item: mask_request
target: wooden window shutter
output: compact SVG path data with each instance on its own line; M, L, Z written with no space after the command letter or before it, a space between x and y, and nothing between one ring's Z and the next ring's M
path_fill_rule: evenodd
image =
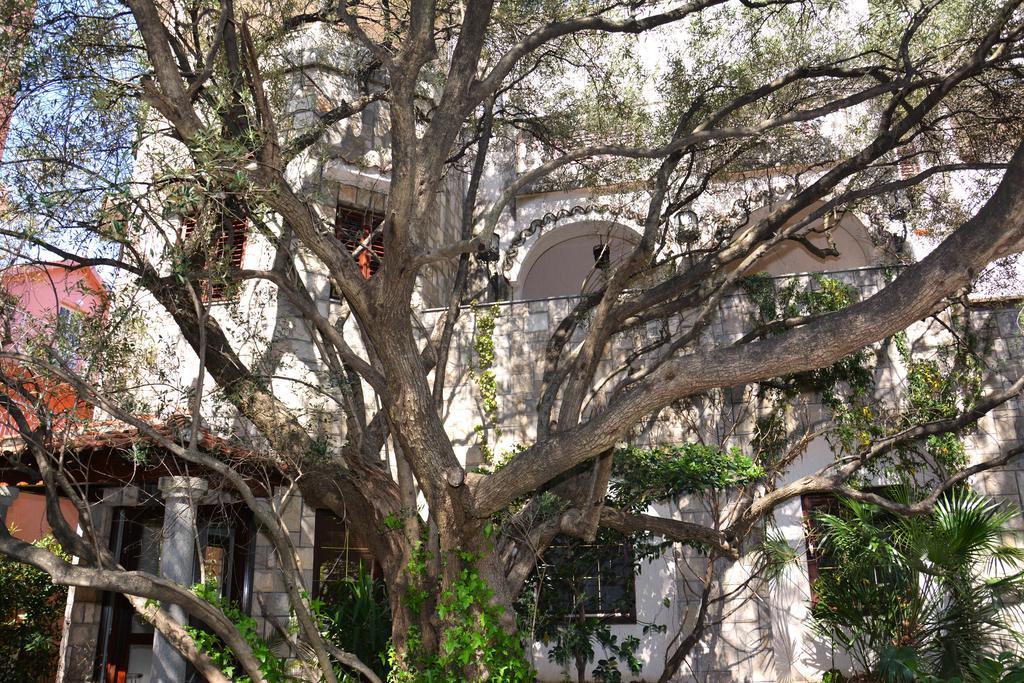
M236 270L241 268L248 231L248 223L245 218L231 217L229 228L221 231L212 250L212 254L217 262Z
M814 519L815 514L821 512L834 513L838 511L838 501L836 497L830 494L804 494L801 498L802 509L804 521L806 544L806 556L809 582L811 589L812 604L817 603L817 596L814 588L814 584L820 576L823 569L827 571L831 567L830 559L827 555L823 554L820 547L820 532Z
M225 215L222 229L217 236L211 252L215 269L226 269L225 279L219 279L210 283L208 289L208 299L213 300L222 300L228 297L232 289L226 279L230 279L233 273L241 269L247 239L248 223L246 217L230 216Z
M241 269L248 235L248 219L239 211L225 208L220 227L211 237L208 251L197 259L194 265L200 268L215 271L226 271L225 278L219 278L213 282L205 278L201 284L204 299L211 301L222 300L228 296L231 290L227 281L233 272ZM182 217L183 240L189 240L196 232L198 228L197 218L191 216Z
M917 152L914 145L908 144L897 150L900 157L897 166L897 172L899 180L908 180L921 172L922 166L920 156Z
M184 216L181 220L183 229L182 240L188 240L195 233L197 225L197 219L193 216Z
M364 278L368 279L376 273L383 261L384 255L383 235L379 232L373 233L383 220L383 216L367 209L358 209L339 205L336 210L334 231L336 237L349 252L355 254L355 260ZM367 248L360 249L360 245L366 242L372 236Z

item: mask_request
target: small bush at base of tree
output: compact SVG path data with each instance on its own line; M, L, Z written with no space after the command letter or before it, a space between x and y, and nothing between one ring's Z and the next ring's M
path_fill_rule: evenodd
M53 584L48 574L36 568L10 559L0 558L0 681L17 681L28 683L53 680L57 670L59 645L68 587ZM63 556L59 544L51 537L46 537L35 544Z

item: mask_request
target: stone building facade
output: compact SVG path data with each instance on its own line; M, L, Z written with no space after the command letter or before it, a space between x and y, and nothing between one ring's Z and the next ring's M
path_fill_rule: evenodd
M543 347L557 323L572 309L573 295L593 284L595 248L608 244L614 260L638 240L637 197L620 191L578 188L521 195L499 224L501 262L481 280L505 281L507 300L496 302L495 353L498 406L496 423L486 425L472 371L476 366L475 319L489 303L463 314L455 334L444 417L457 453L469 467L480 463L479 424L497 453L531 441ZM285 580L265 536L225 493L202 483L165 480L108 486L93 497L93 518L127 565L168 573L169 549L191 533L204 579L212 571L256 620L268 642L288 638L290 620ZM680 681L815 681L834 666L844 667L842 657L811 635L807 625L810 594L803 503L794 498L775 510L773 521L800 558L771 586L756 575L754 552L717 568L718 582L728 597L716 603L712 623L679 676ZM294 308L268 283L248 282L234 296L213 303L210 310L240 349L243 361L270 377L274 393L297 411L305 425L338 442L338 410L324 399L326 368ZM161 643L114 597L76 588L68 598L61 681L155 681ZM373 214L388 193L387 115L377 106L294 165L298 183L328 219L347 209ZM674 637L691 626L701 592L702 558L678 544L642 567L634 585L634 623L615 623L613 633L640 637L644 681L657 679ZM834 217L830 236L842 246L840 257L822 258L792 245L772 251L754 270L769 273L779 287L795 278L799 287L815 288L815 273L827 272L866 298L883 285L890 271L876 241L855 215ZM136 400L163 423L186 406L200 371L200 363L160 307L129 280L122 280L115 296L131 297L148 326L140 345L151 360L151 373ZM750 447L759 410L739 387L717 404L680 406L638 425L630 441L635 445L671 444L699 438L726 446ZM1017 301L973 302L959 313L984 346L987 389L1009 385L1024 371ZM264 501L281 513L303 570L303 590L314 592L321 558L360 550L347 542L328 548L324 540L339 524L304 503L299 495L266 480ZM1019 440L1024 424L1019 401L1013 400L983 419L968 443L968 455L975 461ZM754 327L756 304L740 290L725 298L697 344L710 347L731 344ZM259 440L206 383L203 403L204 429L227 442L259 449ZM298 254L296 270L322 313L337 321L343 312L332 296L324 268L307 254ZM451 269L438 268L421 279L416 306L426 330L436 318L450 288ZM627 366L631 352L662 334L662 322L617 337L600 373L610 378ZM437 243L457 235L466 180L453 172L439 204ZM874 349L876 391L898 397L905 371L887 341ZM153 215L164 217L142 246L155 262L163 264L163 245L181 238L188 218L154 208ZM981 491L1021 504L1021 469L1012 464L973 481ZM948 320L917 323L907 334L916 354L926 357L948 341ZM251 231L237 257L241 268L268 269L277 255L270 239ZM684 520L711 520L709 501L691 497L659 503L649 513ZM835 457L829 442L816 438L780 484L816 471ZM139 185L147 184L171 142L152 137L140 144ZM297 128L324 90L298 78L290 104ZM827 417L818 397L805 395L793 404L789 421L811 424ZM566 673L549 661L544 644L535 642L529 649L540 680L560 681ZM493 197L517 172L511 157L489 172L482 193ZM175 514L167 504L184 486L190 493L191 514ZM360 337L348 328L352 348L362 350ZM323 56L307 49L301 56L314 61ZM710 204L697 210L712 213L723 209ZM186 471L165 477L195 477Z
M787 569L783 579L770 586L756 575L753 551L733 564L720 561L719 575L723 591L734 594L717 604L713 623L679 680L750 681L818 681L825 670L844 666L843 657L811 634L807 625L810 588L806 553L806 512L797 498L778 507L772 521L794 548L800 550L799 561ZM554 325L568 313L575 301L570 297L497 302L494 336L499 409L493 445L497 453L533 439L531 412L539 388L538 359ZM632 634L642 639L643 680L657 679L672 635L688 628L700 595L702 558L678 545L642 567L635 583L635 623L611 626L621 638ZM1005 388L1024 372L1024 352L1019 327L1020 303L1014 300L972 302L961 314L986 360L985 390ZM756 410L745 410L742 397L726 405L669 411L638 427L630 442L635 445L671 444L695 438L694 424L705 440L721 439L722 446L750 447ZM97 654L113 628L111 597L76 588L69 597L63 681L96 681ZM277 567L269 542L257 530L250 545L238 596L260 623L267 640L282 639L288 631L289 612L284 575ZM446 399L448 428L470 466L478 456L474 427L481 422L478 391L469 371L475 364L475 319L483 308L468 309L457 328L452 357L454 381ZM266 501L281 511L303 568L304 590L312 590L323 517L294 494L278 488ZM989 457L1018 440L1024 425L1020 403L1014 399L983 418L966 443L971 461ZM95 503L93 514L117 541L132 510L159 509L164 494L151 484L137 487L110 487ZM752 327L756 306L745 293L737 293L725 299L700 344L717 345L732 343ZM1022 469L1013 462L1002 469L972 479L977 489L1020 506ZM876 391L899 396L904 370L887 342L875 348ZM907 334L916 354L925 358L950 341L949 321L936 320L916 324ZM877 266L829 272L829 276L853 286L864 298L883 286L891 270ZM707 502L692 497L660 503L651 510L653 514L706 523L711 518ZM833 451L825 439L817 439L780 484L812 472L833 459ZM655 325L617 341L606 371L619 370L632 349L659 333ZM530 649L540 680L560 681L565 673L549 661L544 644L536 643ZM825 419L816 397L807 396L795 408L790 420ZM151 664L143 642L129 672L149 681L145 667ZM777 287L796 281L800 287L815 287L815 275L775 276ZM220 493L212 492L194 502L200 509L214 503ZM287 339L289 349L309 342L298 336ZM645 632L644 624L665 626L665 633ZM422 315L427 323L440 312L427 310Z

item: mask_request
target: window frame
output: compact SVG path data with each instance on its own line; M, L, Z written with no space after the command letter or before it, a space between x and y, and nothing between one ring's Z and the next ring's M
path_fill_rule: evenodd
M627 570L624 577L625 581L622 589L625 599L626 609L618 611L584 611L583 617L597 619L603 623L615 625L629 625L638 623L635 560L632 544L626 538L618 543L602 543L598 541L591 543L577 543L571 546L557 538L546 550L545 554L562 549L569 551L581 548L608 547L618 546L622 553L621 558ZM596 575L587 574L580 578L584 580L596 579L598 583L598 608L603 607L600 593L605 571L601 558L596 558L598 566ZM538 599L538 610L543 611L549 619L558 616L544 608L545 594L542 592ZM537 570L544 571L556 564L558 560L541 559L537 564ZM578 617L568 614L558 620L567 623Z
M333 225L333 234L349 253L354 252L362 242L371 236L371 241L369 247L361 251L359 255L353 257L363 277L368 280L383 266L384 256L383 234L378 230L384 219L384 214L369 207L361 207L344 202L336 204ZM329 301L340 301L341 297L332 280L329 289Z
M201 262L198 258L193 262L207 271L211 263L221 266L226 266L227 272L223 282L215 282L211 284L210 278L204 277L199 280L201 294L203 302L214 303L229 301L237 297L237 281L230 281L233 275L242 269L249 241L249 220L242 209L237 216L226 207L220 216L221 227L211 234L207 244L209 251L203 254ZM182 243L186 242L194 236L198 229L198 221L195 215L186 215L181 217L182 235ZM230 221L231 230L223 230L223 224Z
M61 349L66 352L66 360L74 367L78 367L81 363L82 359L79 352L84 331L86 313L79 308L63 301L57 301L57 308L55 339L59 350L62 345L67 348ZM62 335L69 335L63 339Z
M822 561L823 555L819 547L816 547L814 540L815 514L820 512L835 513L839 511L839 498L830 493L802 494L801 499L808 579L812 604L817 603L817 596L814 585L821 575L821 570L830 568L828 566L822 567Z
M322 599L322 585L321 569L324 564L333 561L343 553L349 554L354 553L358 563L369 562L369 574L376 579L383 577L383 569L370 550L369 545L353 532L349 526L330 510L317 508L315 512L313 543L312 580L311 593L314 598ZM326 545L327 533L340 531L344 542L339 553L335 554L332 550L333 546ZM351 558L344 560L346 567L345 576L335 580L343 580L351 575L349 569ZM352 545L353 539L362 545Z
M820 578L822 569L829 569L830 565L823 566L822 561L823 554L812 543L812 538L814 523L813 515L820 512L832 514L838 514L841 510L839 496L832 493L811 493L801 495L801 502L810 596L812 605L817 604L818 597L814 587L815 582ZM862 489L866 493L871 493L886 497L886 493L890 489L890 485L878 485Z
M193 569L195 581L202 575L200 567L210 543L210 527L218 527L217 532L226 529L228 533L219 536L231 546L225 558L226 582L221 588L223 597L237 604L245 614L251 614L256 541L253 514L241 504L203 505L195 507L201 552L194 557ZM99 631L93 665L93 678L106 683L125 683L132 645L143 646L153 644L154 631L132 632L132 622L138 618L127 599L119 593L103 591ZM143 529L148 525L163 531L165 508L162 502L154 499L140 505L113 507L109 543L109 548L126 570L140 569ZM200 626L201 622L191 618L190 625ZM191 672L189 681L196 680Z

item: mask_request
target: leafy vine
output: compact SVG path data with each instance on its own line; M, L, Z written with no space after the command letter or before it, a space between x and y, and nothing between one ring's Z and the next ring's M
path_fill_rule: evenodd
M500 313L500 306L496 303L486 308L479 308L475 300L470 304L475 316L475 328L474 347L477 357L477 362L470 374L476 381L480 397L482 413L482 422L474 427L482 457L483 463L490 463L493 458L493 452L487 431L492 429L495 440L501 436L497 426L498 420L497 383L494 368L495 353L494 332L497 318Z
M256 619L242 611L238 605L223 598L216 580L193 585L191 590L198 597L216 607L233 623L252 650L254 656L260 663L260 672L268 683L284 683L293 680L288 674L286 660L274 654L270 646L259 636L259 629ZM198 650L207 654L215 665L231 680L237 683L249 683L251 679L244 675L231 649L224 644L219 637L200 628L192 626L185 626L185 630L193 639Z
M408 652L403 658L393 648L388 652L389 683L412 683L466 680L466 671L482 672L469 680L486 680L498 683L526 683L534 680L534 672L526 661L522 637L519 631L508 631L502 623L504 608L493 601L493 592L474 566L480 556L464 551L457 551L442 561L458 561L463 565L456 580L440 594L435 611L445 624L442 641L437 653L427 653L422 650L420 632L414 627L410 627L407 640ZM423 608L428 597L427 568L432 556L421 543L413 553L407 568L414 579L404 596L405 604L415 612Z

